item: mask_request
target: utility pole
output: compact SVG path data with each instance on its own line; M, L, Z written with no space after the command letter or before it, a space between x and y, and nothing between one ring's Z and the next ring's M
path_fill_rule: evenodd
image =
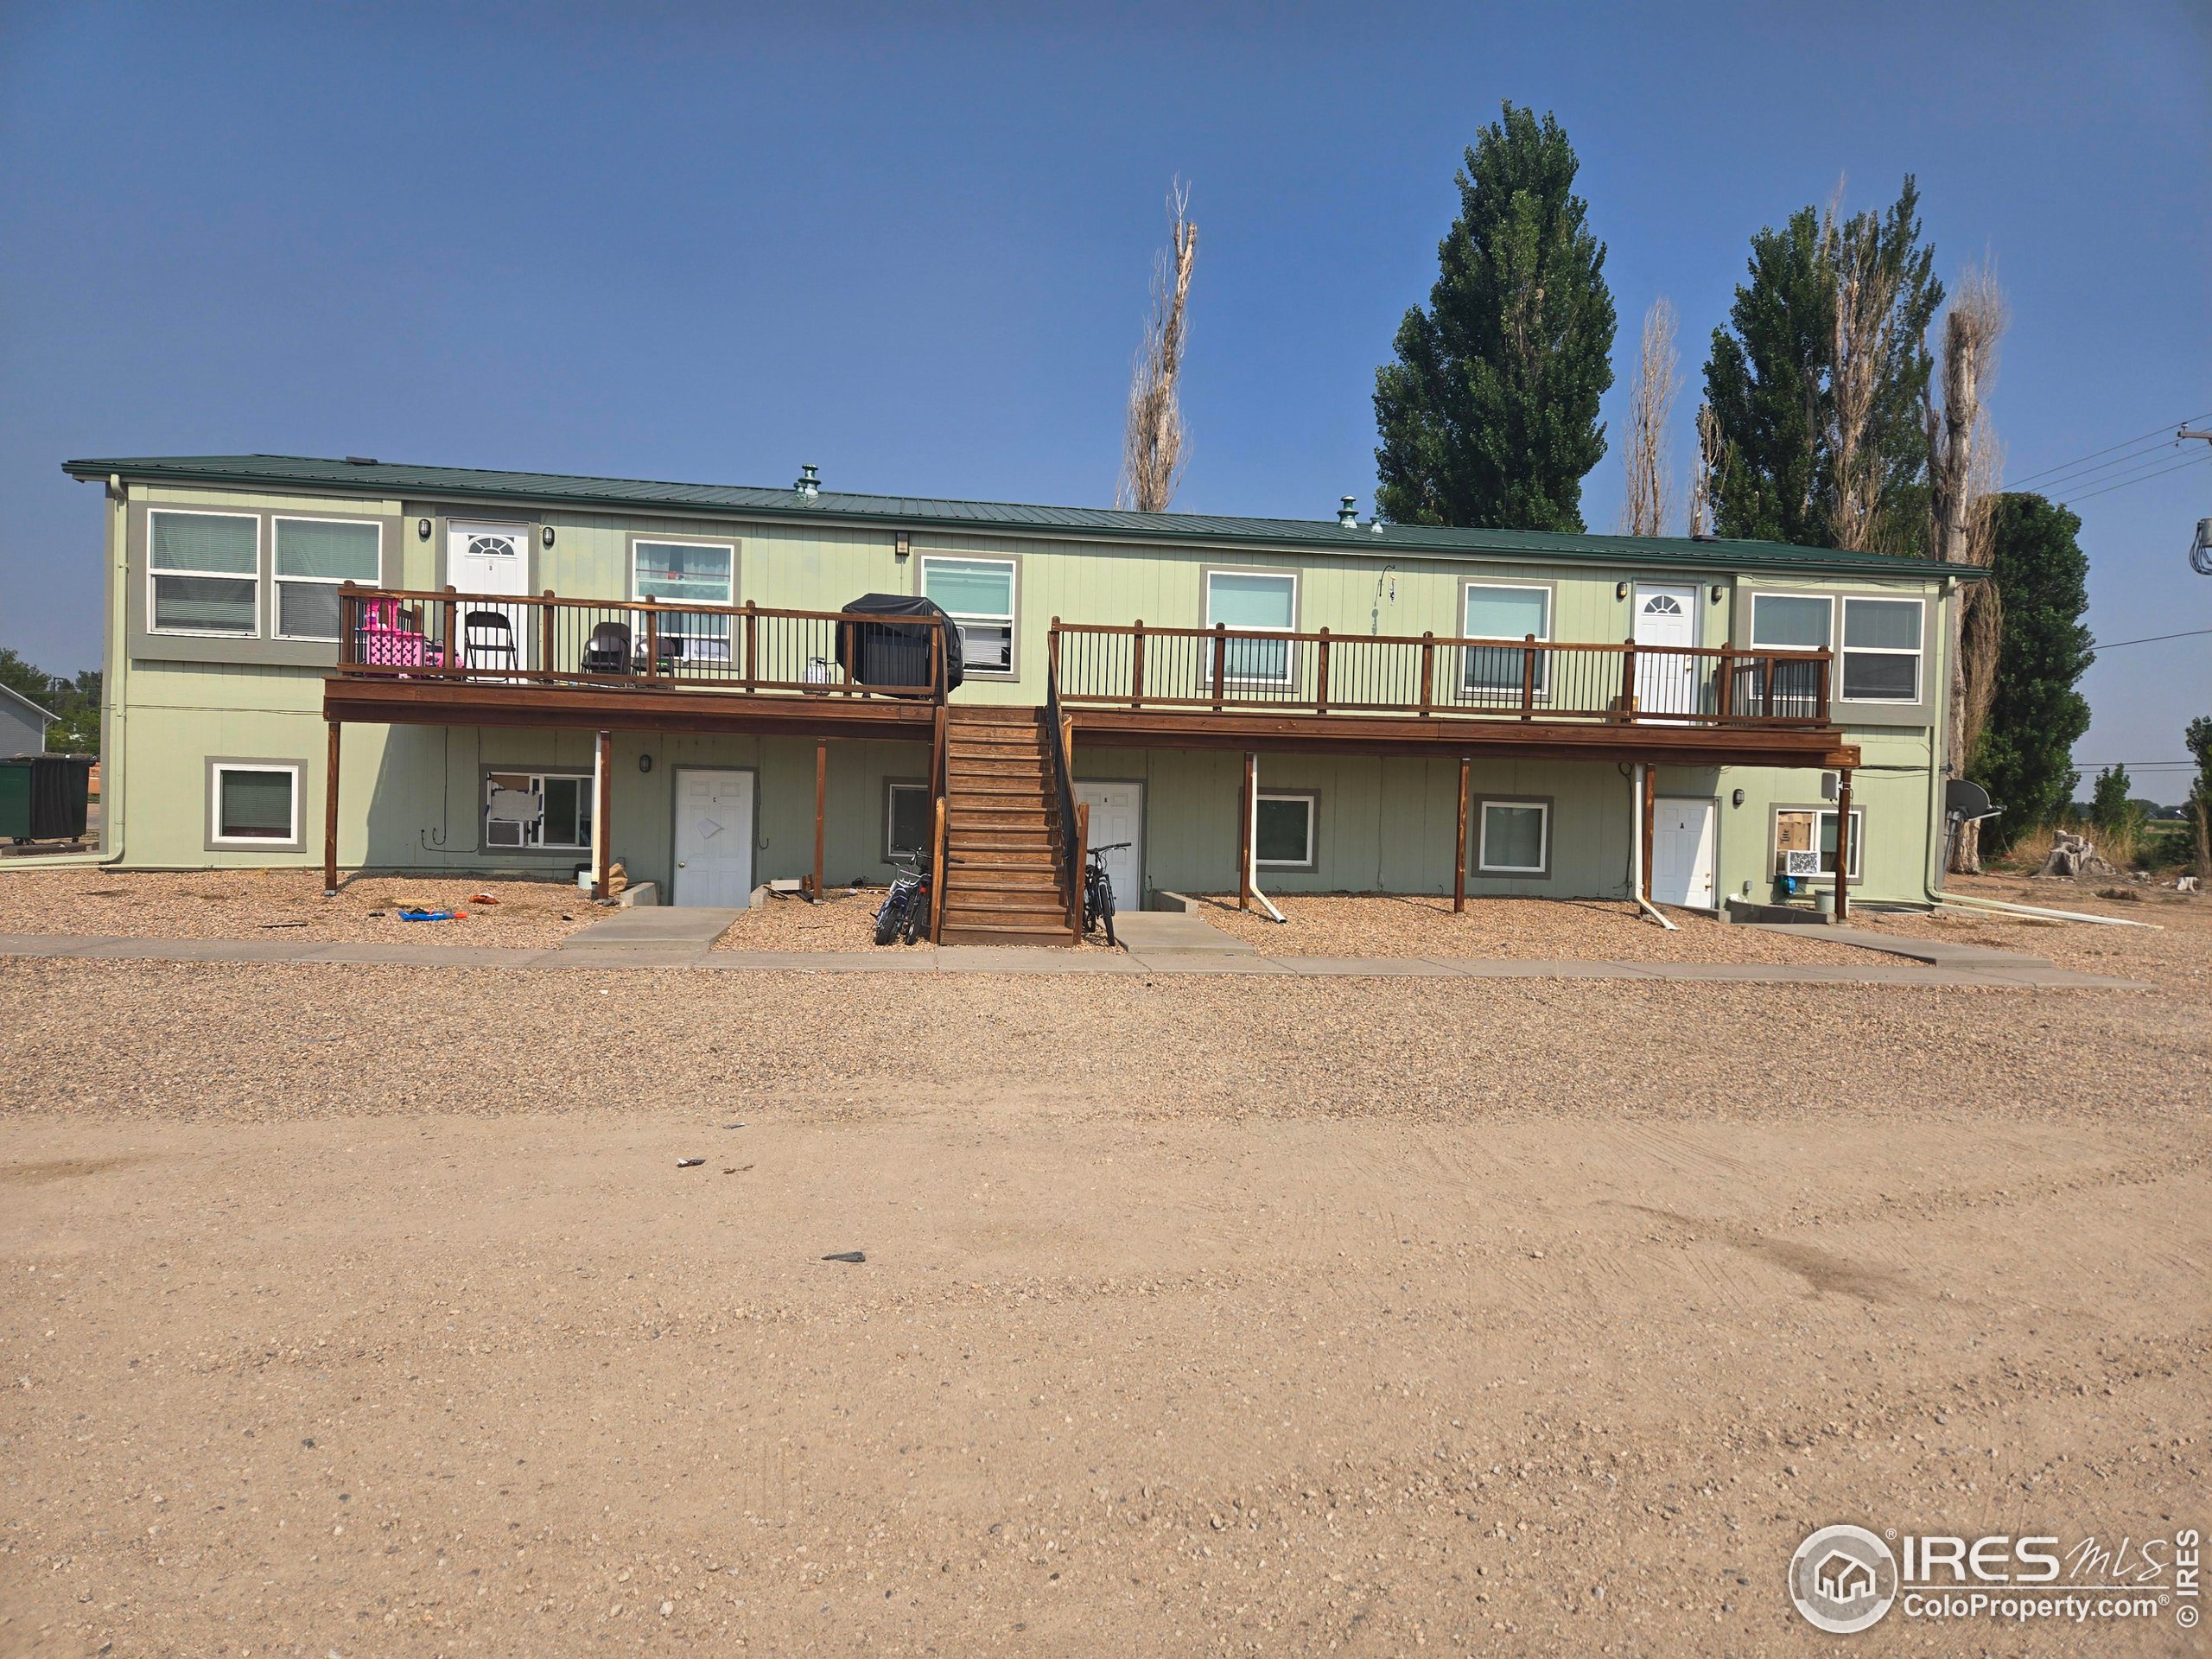
M2198 520L2190 551L2190 561L2192 569L2199 575L2212 575L2212 517ZM2183 427L2177 430L2177 442L2193 440L2212 443L2212 430L2196 430Z

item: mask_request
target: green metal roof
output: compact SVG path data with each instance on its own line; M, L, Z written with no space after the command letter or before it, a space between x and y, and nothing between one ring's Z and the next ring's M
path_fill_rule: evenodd
M1218 546L1292 548L1351 554L1606 563L1637 568L1880 576L1980 576L1980 570L1930 561L1765 542L1362 524L1348 531L1333 519L1282 519L1036 505L693 484L300 457L245 455L85 459L65 461L63 470L81 480L109 477L238 489L270 488L447 501L491 502L597 510L646 509L698 515L822 520L884 527L950 529Z

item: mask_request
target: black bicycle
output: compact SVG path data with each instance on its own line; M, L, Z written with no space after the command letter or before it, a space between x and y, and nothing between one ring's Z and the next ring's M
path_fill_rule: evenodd
M874 943L885 946L902 936L907 944L914 943L918 937L928 937L932 879L929 859L925 853L917 852L906 858L892 860L899 870L875 916Z
M1097 931L1102 923L1109 945L1118 947L1114 922L1116 902L1112 885L1103 863L1103 855L1130 846L1126 842L1089 848L1084 892L1084 928L1086 934Z

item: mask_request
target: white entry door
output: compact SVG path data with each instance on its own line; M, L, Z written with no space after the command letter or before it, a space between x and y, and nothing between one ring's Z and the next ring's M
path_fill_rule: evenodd
M1127 847L1104 855L1104 866L1113 887L1116 910L1142 909L1142 785L1137 783L1077 780L1072 787L1076 803L1090 807L1088 845L1098 848L1127 842Z
M754 824L753 774L747 771L680 767L676 772L676 862L672 900L677 906L747 908L753 887Z
M1644 715L1694 714L1700 710L1704 677L1701 659L1685 653L1697 645L1699 588L1694 585L1639 584L1635 588L1636 612L1634 638L1637 646L1659 648L1665 653L1639 657L1637 671L1638 710Z
M1655 803L1652 893L1656 903L1708 910L1717 906L1716 850L1717 801L1708 798L1659 798Z
M446 581L463 595L525 595L529 591L528 526L509 524L474 523L449 521ZM527 613L521 606L472 604L464 597L456 620L466 664L472 669L526 669L531 666L533 630L525 622Z

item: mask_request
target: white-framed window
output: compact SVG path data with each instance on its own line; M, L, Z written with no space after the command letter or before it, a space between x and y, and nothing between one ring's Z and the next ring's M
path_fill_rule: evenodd
M1497 799L1480 802L1476 868L1479 873L1510 875L1543 876L1548 874L1549 802Z
M633 543L632 595L641 601L729 607L734 605L735 543L639 538ZM732 618L724 613L664 614L658 630L664 650L687 663L728 664L732 658Z
M592 838L593 780L591 772L498 772L486 773L485 781L483 843L485 847L537 850L588 850Z
M1312 870L1318 868L1316 837L1318 798L1313 792L1263 791L1257 796L1254 841L1255 861L1257 868L1283 870Z
M1834 808L1784 808L1775 814L1775 874L1804 879L1833 878L1835 873L1839 815ZM1849 880L1862 880L1864 839L1864 808L1853 807Z
M886 786L885 846L887 861L895 857L911 857L928 851L934 826L933 802L928 785L920 782L889 781Z
M1465 585L1462 636L1472 639L1524 639L1532 633L1541 643L1550 640L1551 591L1548 587L1470 582ZM1522 693L1528 651L1503 646L1482 645L1464 647L1461 677L1462 696L1477 702L1516 701ZM1538 652L1533 666L1534 696L1548 696L1550 652Z
M1919 702L1924 601L1919 599L1845 597L1840 695L1844 702L1911 703Z
M209 764L209 846L249 848L296 847L302 843L302 764L295 762L217 761Z
M1828 595L1760 593L1751 596L1751 645L1753 649L1797 651L1823 651L1829 647L1834 601Z
M151 632L253 638L259 634L259 522L258 515L156 510L148 512L149 628Z
M1298 582L1297 573L1211 569L1206 573L1206 629L1225 626L1231 637L1226 641L1223 664L1224 683L1262 686L1287 686L1293 677L1290 640L1249 636L1294 632L1297 611ZM1210 652L1204 671L1210 683L1212 670Z
M335 640L340 632L339 589L345 582L374 587L381 579L381 525L374 522L279 517L273 518L275 601L273 632L278 639Z
M938 604L953 620L960 636L963 669L968 673L1012 675L1014 670L1014 639L1018 578L1014 560L925 555L920 558L920 594Z
M1761 593L1751 595L1751 643L1753 651L1818 652L1830 649L1834 601L1830 595ZM1809 716L1818 712L1821 666L1818 663L1793 661L1772 664L1773 706L1763 711L1770 715ZM1739 691L1736 700L1740 713L1758 713L1770 682L1758 663L1738 664Z

